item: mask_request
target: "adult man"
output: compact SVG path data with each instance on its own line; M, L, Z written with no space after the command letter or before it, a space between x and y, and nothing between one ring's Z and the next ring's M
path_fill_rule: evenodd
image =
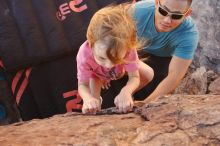
M192 61L194 52L197 47L198 41L198 31L191 17L189 17L192 12L191 6L192 0L158 0L152 1L146 0L148 1L141 1L136 3L133 8L133 17L137 24L137 31L139 38L145 40L146 44L142 52L141 51L141 56L145 56L147 53L147 60L144 62L150 65L154 70L154 80L135 95L137 100L143 100L147 103L155 99L156 97L164 95L169 93L175 89L187 71L188 68ZM145 95L141 97L139 95Z

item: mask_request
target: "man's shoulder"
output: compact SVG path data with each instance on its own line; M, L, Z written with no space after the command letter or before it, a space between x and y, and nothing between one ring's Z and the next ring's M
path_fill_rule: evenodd
M147 14L146 11L150 11L154 10L155 6L155 4L154 0L144 0L142 1L136 2L134 5L135 12L138 13L139 13L144 11L144 14Z
M196 24L193 19L193 18L189 16L189 17L186 18L181 25L179 29L187 33L191 32L194 33L198 33L198 30Z
M199 34L196 24L191 17L187 17L178 28L174 29L173 31L169 32L169 37L170 35L172 39L175 38L174 41L175 39L174 43L177 42L188 39L188 40L192 40L193 39L197 40L199 36Z
M191 17L187 17L183 22L179 28L178 28L176 32L175 30L172 39L172 40L176 40L171 42L176 48L174 54L179 57L186 59L192 59L198 44L199 37L199 33L197 28L196 25Z
M184 20L182 24L176 29L170 33L171 39L176 41L173 41L174 44L187 41L195 42L195 43L197 42L199 37L199 33L198 29L196 25L191 17L188 17L188 18ZM176 39L173 39L174 38Z
M141 22L144 20L149 19L150 16L154 13L155 7L154 1L150 0L143 0L145 1L140 1L134 4L133 11L133 17L136 21Z

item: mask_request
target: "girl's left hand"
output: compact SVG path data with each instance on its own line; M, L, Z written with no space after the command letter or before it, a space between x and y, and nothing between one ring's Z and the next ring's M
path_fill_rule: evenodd
M119 112L123 113L127 113L127 112L132 110L133 108L134 103L132 97L132 95L130 93L123 90L118 94L120 95L117 95L114 101L114 102L116 106L119 110Z

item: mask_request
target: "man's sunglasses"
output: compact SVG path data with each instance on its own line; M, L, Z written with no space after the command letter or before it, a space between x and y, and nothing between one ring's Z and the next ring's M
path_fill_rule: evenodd
M159 6L158 10L161 15L165 16L169 15L167 16L170 16L171 19L178 20L182 18L188 11L189 9L183 14L173 13L168 11L163 8L162 7L160 4L159 0L158 1L158 6Z

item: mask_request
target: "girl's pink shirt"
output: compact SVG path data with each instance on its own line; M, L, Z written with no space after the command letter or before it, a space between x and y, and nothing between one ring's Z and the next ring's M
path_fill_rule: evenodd
M134 49L133 49L127 53L124 59L127 63L128 62L130 63L116 65L112 68L108 68L101 66L98 64L96 62L93 56L92 52L92 48L89 47L88 41L87 41L83 43L79 49L77 56L77 77L79 82L82 83L88 83L90 78L98 77L99 78L103 81L106 81L115 80L123 76L125 72L133 72L139 69L138 61L139 59L137 53L138 52Z

